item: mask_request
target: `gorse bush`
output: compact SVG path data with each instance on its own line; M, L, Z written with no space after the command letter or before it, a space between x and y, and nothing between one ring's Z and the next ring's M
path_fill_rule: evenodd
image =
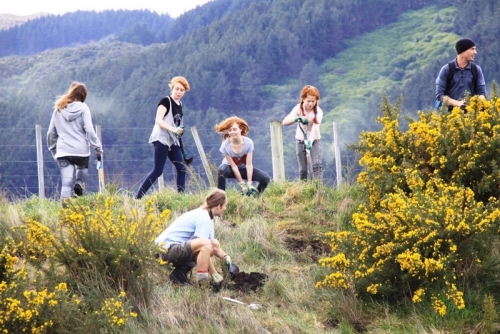
M0 258L0 327L8 333L29 329L30 333L50 333L99 332L100 328L117 331L132 317L137 317L137 310L148 306L151 292L152 281L149 276L160 266L155 256L158 251L152 241L160 233L170 214L169 210L157 211L154 196L147 201L144 209L137 209L123 202L123 198L111 195L105 196L97 195L97 197L88 197L70 202L67 208L60 210L57 224L53 230L29 217L23 225L12 228L9 236L2 239Z
M367 192L368 202L360 207L352 217L352 225L345 231L327 233L333 254L319 261L324 266L329 266L333 271L318 283L316 287L330 287L342 289L354 289L361 296L365 295L393 300L409 297L414 303L429 302L438 314L445 315L450 306L460 310L465 307L464 293L477 288L486 289L486 284L479 279L491 272L498 274L500 268L495 260L500 224L499 200L500 196L500 104L495 87L492 100L483 100L476 97L470 98L466 110L419 112L420 120L410 120L407 131L402 131L399 121L401 110L401 98L393 107L384 96L381 106L383 116L376 119L384 126L380 132L362 133L360 142L353 147L362 155L360 163L366 168L357 179Z

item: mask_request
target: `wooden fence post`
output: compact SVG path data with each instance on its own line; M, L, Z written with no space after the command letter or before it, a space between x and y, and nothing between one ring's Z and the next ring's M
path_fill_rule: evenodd
M334 122L333 123L333 128L334 150L335 156L336 174L337 188L341 187L342 181L342 171L341 162L340 145L338 137L338 123Z
M101 165L99 169L98 168L99 186L99 191L100 193L104 193L105 189L104 172L104 154L102 154L101 157ZM100 141L102 146L103 146L102 137L102 128L100 124L96 126L96 134Z
M38 180L39 196L41 199L45 198L44 176L43 163L43 159L42 136L42 132L41 125L37 124L36 125L36 136L37 158Z
M273 120L270 124L271 136L271 150L272 156L273 176L273 180L276 181L281 182L285 180L284 154L283 145L283 136L281 122L277 120Z
M197 148L204 168L210 185L212 187L216 187L215 182L211 171L209 162L204 151L202 144L195 126L191 126L190 128Z

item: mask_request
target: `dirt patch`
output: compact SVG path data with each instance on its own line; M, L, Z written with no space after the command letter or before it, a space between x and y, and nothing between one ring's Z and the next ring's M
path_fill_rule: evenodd
M330 252L330 248L328 244L327 244L321 240L315 239L310 240L290 237L284 239L286 248L296 253L300 253L306 255L310 257L314 260L316 260L321 256L329 252Z
M323 323L325 331L328 331L337 328L340 323L341 322L337 319L328 319L323 322ZM360 321L350 321L350 323L353 327L358 333L362 333L367 331L366 326L366 324Z
M248 292L252 291L255 292L262 287L265 283L268 277L266 274L255 272L248 273L242 272L238 272L232 279L232 283L227 284L227 288L230 289L243 292Z
M337 319L327 319L327 320L323 322L324 327L325 327L324 329L328 331L329 330L337 328L340 323L341 322Z

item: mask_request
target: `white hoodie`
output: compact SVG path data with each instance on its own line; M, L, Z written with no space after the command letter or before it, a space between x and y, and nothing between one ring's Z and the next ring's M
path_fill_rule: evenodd
M96 134L93 125L89 108L85 103L79 102L72 102L59 111L54 110L47 133L47 141L48 147L55 159L60 157L71 156L87 157L90 156L90 144L95 149L96 153L101 154L103 152L101 143Z

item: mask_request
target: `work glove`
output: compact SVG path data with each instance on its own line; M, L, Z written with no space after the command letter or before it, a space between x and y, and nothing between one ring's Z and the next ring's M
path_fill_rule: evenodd
M224 278L219 274L217 273L212 276L214 282L217 283L221 283L223 280Z
M310 151L312 147L312 143L314 143L310 140L307 140L306 145L306 150L309 150Z
M97 161L100 162L102 161L102 155L100 154L96 154Z
M170 130L177 138L181 138L183 134L184 130L182 125L181 127L175 127Z
M231 260L230 256L226 254L224 257L224 259L225 259L228 270L230 269L231 264Z
M241 192L242 190L243 194L247 194L249 190L249 188L247 184L243 181L241 181L240 183L239 181L240 188L241 186Z
M253 186L251 181L247 182L248 186L248 190L249 189L247 194L250 195L256 195L258 192L257 188Z
M294 122L299 122L303 124L307 125L309 122L308 118L304 116L299 116L301 117L296 117L294 120Z

